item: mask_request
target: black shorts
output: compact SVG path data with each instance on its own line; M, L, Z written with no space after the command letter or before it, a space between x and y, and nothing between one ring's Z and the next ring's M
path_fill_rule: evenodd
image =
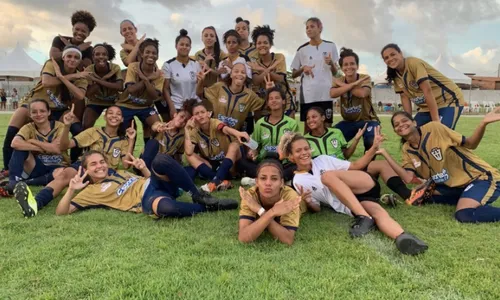
M333 101L323 101L325 102L305 103L301 103L300 106L300 121L306 121L306 118L307 112L310 108L314 107L318 107L322 108L325 112L326 118L325 122L332 124L333 122Z
M157 112L161 115L165 114L169 114L170 109L169 108L168 104L163 100L162 101L158 101L154 102ZM166 121L165 119L164 121Z
M370 176L375 184L373 188L366 192L361 194L357 194L355 195L359 202L366 201L379 202L380 197L381 193L381 188L379 182L374 178L370 175Z

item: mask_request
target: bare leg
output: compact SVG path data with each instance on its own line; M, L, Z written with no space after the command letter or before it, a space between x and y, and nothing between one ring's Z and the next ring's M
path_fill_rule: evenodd
M93 109L89 107L86 107L84 112L83 119L83 125L84 129L87 129L93 127L96 121L99 117L100 115Z
M378 228L382 232L387 236L395 240L400 234L404 232L403 228L388 214L386 210L381 207L380 204L374 202L368 201L364 201L360 203L372 217L375 221Z

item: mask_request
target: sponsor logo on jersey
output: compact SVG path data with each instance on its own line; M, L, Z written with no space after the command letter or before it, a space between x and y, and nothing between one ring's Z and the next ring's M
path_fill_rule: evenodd
M115 158L119 157L121 152L122 151L118 148L114 148L113 151L112 156Z
M283 133L284 131L284 134L288 134L292 132L290 129L284 129Z
M337 139L333 139L332 141L331 139L331 143L334 148L338 148L338 140Z
M474 185L473 183L469 184L464 190L466 192L471 189Z
M222 115L223 114L219 114L218 117L219 120L232 128L236 127L235 126L238 122L238 120L231 117Z
M430 152L433 157L438 161L442 161L443 158L441 149L438 147L432 148Z
M347 114L357 114L361 113L362 109L362 107L361 105L357 105L359 106L347 107L343 106L344 112Z
M219 102L222 103L227 103L227 98L225 96L221 96L219 99Z
M415 159L412 159L413 164L415 168L419 168L421 166L421 162Z
M317 191L317 188L314 186L312 186L312 190L315 191Z
M262 139L268 139L270 137L270 133L266 131L262 133Z
M220 145L220 144L217 138L211 140L211 144L216 147L219 147Z
M273 146L270 145L266 146L265 145L264 149L266 152L270 152L277 153L277 146Z
M102 182L100 191L103 192L107 190L111 185L111 183L109 182L105 182L107 183L103 183Z
M210 159L212 160L219 161L224 159L225 158L225 154L223 150L222 152L216 155L211 157Z
M425 103L425 98L424 96L421 96L417 97L411 98L411 101L417 105L421 105Z
M63 157L60 155L51 155L41 154L37 156L42 162L45 165L58 165L62 164L63 160Z
M244 104L239 104L239 112L241 113L245 111L246 107L246 105Z
M434 182L439 183L443 183L449 180L449 175L446 169L443 169L441 172L431 176L434 181Z
M138 181L138 178L136 177L132 177L128 179L116 192L117 195L120 196L126 192L130 187L131 186L137 181Z

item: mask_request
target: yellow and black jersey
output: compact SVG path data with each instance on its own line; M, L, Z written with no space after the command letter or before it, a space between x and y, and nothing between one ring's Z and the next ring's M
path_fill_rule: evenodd
M140 109L148 107L147 102L147 92L145 88L144 88L140 95L133 95L128 92L127 89L123 92L116 104L120 106L132 109ZM129 64L125 81L125 88L129 85L131 85L141 81L138 75L138 71L141 67L141 65L138 61L133 63ZM165 79L162 75L151 82L157 91L158 97L153 101L158 101L162 99L162 95Z
M290 230L297 230L299 226L301 214L307 211L306 205L301 203L301 205L289 213L276 218L275 221L284 227ZM251 210L246 203L246 201L242 200L239 215L239 219L245 219L255 221L259 216ZM290 187L286 186L281 189L280 194L280 198L284 201L292 201L296 199L299 195ZM255 201L256 201L261 205L267 210L271 209L273 207L266 207L261 203L259 195L256 187L251 187L248 191Z
M120 94L118 90L112 90L105 87L99 85L99 91L93 95L87 97L86 105L90 104L102 106L109 106L114 105L115 101L119 98L119 94ZM108 63L108 69L106 74L112 73L114 74L110 77L106 81L114 83L117 82L123 82L122 72L120 66L112 63ZM85 69L85 71L90 72L96 74L95 69L95 64L92 64Z
M31 140L35 140L46 143L51 143L55 140L61 138L64 128L64 124L60 122L56 121L50 121L50 126L51 130L46 134L44 134L38 131L36 124L32 122L25 125L20 129L16 136L22 137L25 141ZM49 166L65 166L69 165L70 160L66 150L60 154L42 153L37 154L37 158L38 158L42 161L44 165Z
M249 43L249 46L246 48L241 48L238 50L240 54L241 54L248 57L251 61L255 61L259 59L259 55L255 45L253 43Z
M249 113L260 110L263 106L264 100L256 95L253 91L245 87L239 93L233 93L224 82L219 82L204 90L204 97L213 105L213 116L229 126L238 130L242 129L243 124Z
M438 122L434 121L419 127L421 137L418 148L413 148L407 141L403 146L403 168L415 173L420 177L426 179L432 178L436 183L445 185L449 187L464 187L476 179L494 181L500 181L500 172L481 159L473 152L463 146L466 138L457 132Z
M204 87L209 87L216 83L218 79L218 75L211 73L210 73L206 75L204 82ZM194 56L194 59L199 62L204 61L207 55L205 52L205 48L201 50L197 51ZM218 66L216 63L215 59L209 61L208 65L213 71L217 70ZM225 53L222 50L219 56L219 62L223 60L227 57Z
M199 152L202 157L208 160L215 161L220 161L224 159L226 155L228 149L231 142L229 136L225 135L222 131L223 127L227 125L216 119L210 119L209 134L204 133L200 129L193 132L188 132L192 143L195 144Z
M114 169L118 169L122 157L126 155L128 151L129 143L126 138L117 136L110 136L105 132L103 128L92 127L73 137L76 147L83 148L89 148L89 150L98 150L106 155L109 166Z
M67 110L72 100L73 96L69 91L67 87L62 83L54 87L47 88L43 86L41 77L40 80L34 88L30 91L23 104L29 104L31 100L36 99L42 99L47 101L51 110ZM55 69L51 60L45 61L45 63L41 71L40 76L46 75L56 77ZM71 81L75 86L81 89L86 93L87 87L87 79L76 79ZM64 72L64 67L60 64L59 66L62 72Z
M159 142L160 146L159 152L173 156L184 152L184 138L185 134L183 128L172 135L167 132L162 133L158 133L155 138Z
M131 50L129 50L122 48L120 51L119 56L120 54L120 58L125 67L127 67L126 62L126 60L128 56L131 52ZM139 56L137 54L135 61L136 62L140 61L139 60Z
M439 108L451 106L463 106L465 102L460 88L451 80L438 71L428 63L418 58L412 57L407 57L405 60L405 70L403 74L399 74L394 80L394 88L396 93L405 93L413 103L419 107L421 112L429 112L423 92L420 88L419 85L422 81L429 80L433 95Z
M94 184L90 184L71 200L71 204L78 208L79 210L91 208L110 208L122 211L128 211L138 213L142 212L141 202L147 180L147 179L130 173L125 171L117 171L112 175L108 175L103 181Z
M350 92L345 93L340 96L340 110L342 118L347 121L368 121L375 120L379 121L372 103L371 92L367 97L359 98L354 95ZM371 79L363 81L360 85L356 87L371 89ZM361 74L357 74L357 80L368 77L369 79L370 75ZM345 76L343 76L337 79L347 84ZM334 88L338 87L334 79L332 86Z
M284 80L283 82L275 82L275 86L279 86L285 96L286 104L285 111L296 111L296 106L290 88L287 81L287 76L286 63L284 55L280 53L271 53L272 58L271 62L267 65L263 63L261 58L257 59L256 62L259 66L267 69L278 61L280 61L276 68L275 72L278 74L283 76ZM265 99L266 93L266 85L264 80L260 85L253 85L252 88L261 98ZM256 70L252 75L259 74Z

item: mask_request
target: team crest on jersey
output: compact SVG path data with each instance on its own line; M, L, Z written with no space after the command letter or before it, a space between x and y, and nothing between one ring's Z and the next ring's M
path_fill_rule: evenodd
M239 104L239 112L241 113L245 111L246 105L244 104Z
M320 175L323 175L326 171L327 170L321 169L320 171Z
M219 102L222 103L227 103L227 98L225 96L221 96L219 99Z
M327 119L331 119L333 115L333 110L329 108L330 109L326 109L325 114Z
M196 79L194 71L190 71L190 74L191 80L195 80Z
M107 190L111 185L111 182L105 182L107 183L103 183L102 182L100 191L103 192Z
M262 135L262 139L268 139L270 137L270 133L266 131L267 132L263 132Z
M314 186L312 186L312 190L315 191L317 191L317 188Z
M409 82L409 84L412 88L417 89L419 88L418 84L414 81L413 80Z
M415 168L419 168L421 166L421 162L415 159L412 159L413 164Z
M204 149L207 148L207 143L206 145L205 141L201 140L199 143L201 149L202 148Z
M219 147L220 145L219 141L217 140L219 139L214 138L216 139L212 139L211 142L211 144L216 147Z
M180 74L176 73L176 77L179 77L179 75Z
M114 148L113 151L112 156L115 158L119 157L121 152L122 151L118 148Z
M442 161L443 158L441 149L438 147L432 148L430 152L433 157L438 161Z
M333 139L331 142L331 143L334 148L338 148L338 140L337 139Z

